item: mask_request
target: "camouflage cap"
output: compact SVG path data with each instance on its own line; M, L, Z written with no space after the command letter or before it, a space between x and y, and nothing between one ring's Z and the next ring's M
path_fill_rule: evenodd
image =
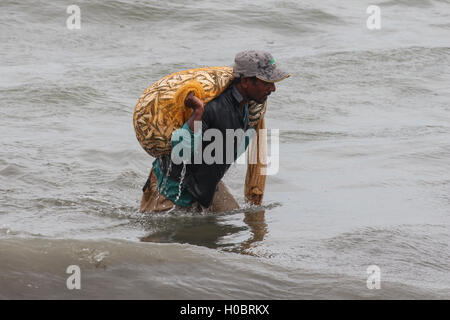
M282 80L290 76L290 74L278 68L272 55L269 53L261 51L248 50L246 51L240 52L236 55L235 59L235 63L233 69L234 77L251 77L255 76L261 80L268 82L277 82Z

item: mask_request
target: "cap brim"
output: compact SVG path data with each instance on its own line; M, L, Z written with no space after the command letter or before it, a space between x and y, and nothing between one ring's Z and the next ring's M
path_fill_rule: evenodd
M278 82L287 78L291 75L290 74L280 69L277 68L273 70L270 75L256 75L257 78L263 81L268 82L275 83L273 82Z

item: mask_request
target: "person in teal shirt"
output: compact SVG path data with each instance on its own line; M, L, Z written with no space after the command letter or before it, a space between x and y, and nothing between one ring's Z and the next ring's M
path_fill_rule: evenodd
M215 153L213 162L207 161L203 157L200 163L192 161L175 162L171 155L164 155L154 161L152 172L144 188L144 195L141 204L141 212L158 204L159 195L163 196L165 204L162 208L175 206L188 207L196 203L207 209L211 206L216 195L225 194L223 202L230 200L239 207L231 194L218 191L222 184L221 180L231 165L247 148L250 138L255 133L247 134L250 129L248 103L254 101L259 104L263 104L271 93L275 91L275 82L285 79L290 75L277 67L272 56L266 52L250 50L241 52L236 55L233 70L234 78L233 83L218 96L206 104L191 92L187 96L184 101L185 106L193 109L193 113L186 123L172 134L172 154L179 143L188 144L183 146L182 150L189 150L190 155L181 155L192 160L197 153L212 149ZM239 140L232 143L233 150L229 150L225 147L217 149L209 147L217 140L202 139L209 128L219 131L222 137L227 137L228 131L237 132L241 130L246 134L243 142ZM196 121L202 123L198 128L193 125ZM225 154L226 160L222 162ZM201 143L195 143L198 139ZM221 160L216 161L216 157Z

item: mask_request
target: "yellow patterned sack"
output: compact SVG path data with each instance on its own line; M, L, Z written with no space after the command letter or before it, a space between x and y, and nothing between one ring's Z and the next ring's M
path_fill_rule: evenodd
M146 152L155 158L171 153L171 136L173 131L183 126L192 114L193 110L184 106L184 101L187 95L190 91L194 91L195 95L206 103L210 101L222 93L233 80L233 69L230 67L209 67L205 68L192 69L174 73L164 77L147 88L140 97L135 107L133 121L137 139ZM251 101L249 104L249 120L250 126L254 127L265 112L267 103L261 104Z

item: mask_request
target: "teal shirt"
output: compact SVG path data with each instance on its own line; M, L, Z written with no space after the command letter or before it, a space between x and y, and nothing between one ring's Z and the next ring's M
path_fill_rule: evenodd
M194 201L192 196L179 182L172 179L164 175L160 168L159 163L157 158L153 163L153 170L157 178L158 182L157 186L160 193L165 197L170 200L177 205L184 207L190 206ZM190 129L187 123L185 123L182 128L181 128L176 131L183 130L187 130L191 135L191 140L193 145L193 138L194 134ZM180 141L172 141L172 148L179 143L183 143L185 141L184 139ZM178 132L182 135L183 132Z
M186 207L191 205L195 200L192 196L179 182L172 179L164 175L160 168L159 163L157 158L153 163L153 170L157 178L158 182L157 186L160 193L166 198L170 200L174 203L179 206ZM194 150L194 140L201 138L201 131L194 134L186 122L181 128L173 132L173 136L175 134L182 137L187 131L191 137L191 144L190 149L192 153ZM181 139L181 141L172 141L172 148L179 143L187 143L186 140L188 139ZM248 115L248 104L245 104L244 109L244 123ZM244 139L245 143L245 147L243 150L245 151L249 143L248 139ZM242 153L240 153L235 160L239 157ZM181 130L188 130L186 131L179 131Z

